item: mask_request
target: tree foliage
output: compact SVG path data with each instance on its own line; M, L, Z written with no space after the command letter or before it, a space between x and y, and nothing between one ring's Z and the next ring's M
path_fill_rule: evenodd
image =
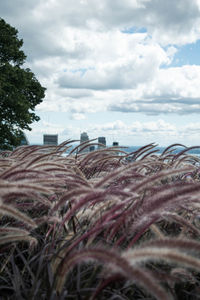
M0 19L0 149L8 149L19 145L23 134L22 130L31 130L29 125L33 122L39 120L39 117L34 113L35 107L37 104L41 103L45 95L45 89L39 82L31 71L30 69L21 67L25 61L26 57L21 48L23 44L23 40L18 38L18 31L13 27L8 24L2 19Z

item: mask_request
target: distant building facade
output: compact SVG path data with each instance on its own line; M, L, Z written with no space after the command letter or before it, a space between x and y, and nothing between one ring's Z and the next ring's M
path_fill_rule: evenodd
M106 138L104 137L98 137L98 143L103 145L98 145L98 149L100 149L106 147Z
M115 146L119 146L119 143L117 142L113 142L113 148Z
M86 134L86 132L82 132L84 133L81 133L80 138L80 143L82 143L90 140L89 139L87 132Z
M56 134L44 134L43 137L43 144L46 145L56 145L54 146L58 145L58 135Z
M89 150L90 152L95 151L95 146L93 145L92 144L89 148Z
M86 132L82 132L84 133L81 133L80 138L80 144L84 143L85 142L89 142L89 138L87 133ZM89 152L89 147L84 148L81 152L81 153L85 153ZM87 145L86 144L84 145L83 146L83 147Z
M119 145L119 143L115 141L114 141L112 146L114 147L118 147ZM119 155L119 152L117 151L114 153L117 155Z

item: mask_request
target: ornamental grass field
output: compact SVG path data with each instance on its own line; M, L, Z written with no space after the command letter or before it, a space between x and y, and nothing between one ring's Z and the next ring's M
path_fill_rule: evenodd
M170 145L161 154L153 143L128 154L123 148L114 147L98 150L88 153L81 151L88 146L85 142L80 147L70 148L74 141L67 141L58 146L22 146L11 152L1 152L0 157L0 299L45 299L50 300L73 299L83 300L88 299L157 299L161 300L200 299L200 158L188 154L189 148L178 144ZM90 145L96 143L92 140ZM179 152L175 151L178 146Z

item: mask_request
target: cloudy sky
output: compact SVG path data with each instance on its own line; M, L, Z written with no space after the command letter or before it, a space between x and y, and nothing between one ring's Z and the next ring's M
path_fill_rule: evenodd
M105 136L109 145L116 139L121 145L143 145L153 141L164 146L178 142L188 145L200 145L200 0L74 0L6 0L0 2L0 16L8 23L18 29L20 38L24 41L23 50L27 56L26 67L30 68L35 74L40 83L47 88L45 100L36 107L36 112L41 118L40 122L32 124L32 131L27 133L30 143L43 143L43 133L55 133L59 135L59 142L69 139L78 139L81 132L86 131L90 138Z

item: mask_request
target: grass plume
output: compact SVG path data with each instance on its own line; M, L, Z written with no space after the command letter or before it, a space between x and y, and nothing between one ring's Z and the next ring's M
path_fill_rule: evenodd
M15 295L28 299L63 299L67 298L72 299L105 299L119 297L123 299L142 299L150 296L159 299L183 299L190 292L195 300L200 289L199 275L200 271L200 228L199 224L200 214L200 171L199 158L188 154L194 147L189 148L180 144L169 145L162 153L153 142L131 153L127 153L125 148L116 147L106 148L87 153L81 152L91 145L97 145L95 139L72 148L71 144L76 141L67 141L57 146L25 146L17 148L11 152L1 152L0 157L0 251L2 261L0 283L0 294L6 299L14 299ZM185 279L181 281L181 273Z

